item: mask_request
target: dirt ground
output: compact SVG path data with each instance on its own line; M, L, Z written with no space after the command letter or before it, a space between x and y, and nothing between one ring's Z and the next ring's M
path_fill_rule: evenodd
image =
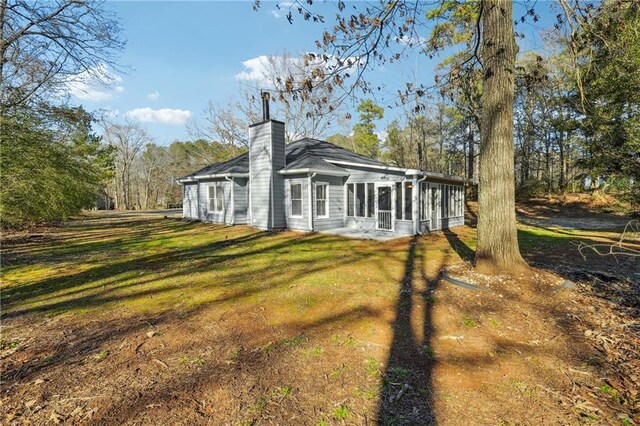
M520 206L519 240L524 257L535 269L519 277L478 275L470 266L476 239L474 226L387 242L360 241L319 234L257 232L250 228L209 225L150 215L88 214L63 226L22 235L4 236L2 247L2 316L0 413L3 424L98 424L325 425L329 424L390 425L640 424L640 270L637 259L578 254L577 244L616 241L627 217L600 213L588 215L612 226L588 228L560 206L552 215L545 204ZM442 279L442 271L481 288L463 288Z

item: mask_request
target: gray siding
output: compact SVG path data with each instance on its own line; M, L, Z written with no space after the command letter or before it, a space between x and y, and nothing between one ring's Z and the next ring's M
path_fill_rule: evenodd
M199 217L202 221L225 224L231 224L232 217L231 204L231 182L227 181L224 179L214 179L210 180L199 181ZM215 183L222 183L223 191L224 208L222 213L208 212L208 187Z
M319 218L317 214L317 205L315 201L315 190L313 194L313 201L314 229L319 231L336 228L344 227L344 186L345 178L342 177L317 175L314 179L314 183L328 183L328 190L329 218Z
M235 213L234 224L246 224L248 221L248 196L249 198L248 189L248 180L241 178L235 178L234 181L234 207Z
M308 177L305 175L301 175L297 176L287 176L284 180L284 195L286 215L285 214L286 221L285 228L296 230L303 230L307 231L310 230L309 225L309 198ZM291 217L291 195L290 186L291 182L302 184L302 217Z
M198 183L193 183L189 184L183 184L183 218L194 219L198 219Z
M449 218L441 219L441 229L446 229L458 226L460 226L464 225L464 217L451 217L453 218Z
M277 174L277 170L285 166L284 139L284 124L276 121L269 121L249 127L249 151L250 181L251 189L250 194L251 218L253 226L264 229L274 229L286 227L284 203L284 181L281 175Z
M413 223L412 221L400 220L396 220L394 224L394 233L402 235L412 235L413 233Z

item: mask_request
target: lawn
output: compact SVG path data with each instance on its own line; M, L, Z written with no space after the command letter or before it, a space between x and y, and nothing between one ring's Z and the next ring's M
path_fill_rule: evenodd
M637 380L625 373L640 366L629 354L637 354L637 328L622 329L630 336L621 343L605 331L638 321L637 312L626 306L637 301L625 286L634 268L600 258L584 261L574 246L580 240L606 241L616 237L614 232L563 230L521 225L520 242L527 259L540 268L527 277L478 277L466 266L475 246L475 230L470 227L388 242L361 241L320 234L261 232L251 228L194 223L151 215L93 213L37 234L5 237L2 248L2 424L29 422L124 424L457 424L470 421L477 424L522 423L576 424L584 422L623 424L638 415ZM443 267L493 291L475 292L454 286L439 279ZM627 370L615 354L600 350L599 334L624 357ZM613 277L606 289L592 283L593 273ZM556 287L565 277L574 281L578 288L561 291ZM612 324L599 324L604 313ZM594 308L584 315L585 303Z

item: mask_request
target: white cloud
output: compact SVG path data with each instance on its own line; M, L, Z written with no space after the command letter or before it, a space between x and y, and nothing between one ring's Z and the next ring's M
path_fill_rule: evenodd
M290 1L283 1L277 3L277 9L275 9L271 10L271 15L277 19L279 19L284 16L283 9L290 9L294 4L294 2Z
M84 71L75 76L68 78L66 82L66 93L82 101L93 101L97 102L111 99L117 94L124 93L125 87L117 83L122 83L122 77L114 73L105 65L101 64L89 70Z
M138 108L131 110L126 113L127 117L133 118L143 122L159 123L176 125L185 124L192 114L190 110L172 109L168 108L158 109L152 109L148 107L143 108Z
M268 70L270 66L270 62L274 57L270 57L266 55L262 55L245 61L242 64L245 70L235 75L236 80L255 81L262 82L268 80Z
M428 41L428 39L424 37L418 36L420 37L405 35L401 36L403 37L396 37L396 41L397 43L411 47L418 46L425 46Z
M335 57L308 52L307 55L313 55L306 66L304 57L295 57L287 55L263 55L246 60L242 64L245 70L235 75L236 80L257 82L265 89L273 88L274 76L284 76L292 72L295 80L305 77L309 77L309 74L313 68L321 68L328 74L339 68L343 71L353 75L356 70L364 62L355 57L348 58L340 65Z
M147 93L147 98L151 100L157 100L160 96L159 92L156 89L155 91L148 94Z

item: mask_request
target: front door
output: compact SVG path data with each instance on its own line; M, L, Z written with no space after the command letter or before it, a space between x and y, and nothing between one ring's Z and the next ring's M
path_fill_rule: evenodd
M437 184L430 184L431 208L431 230L436 230L440 229L440 222L439 213L440 209L439 185Z
M376 187L376 228L379 230L393 231L393 219L392 214L393 210L392 195L392 185L381 185Z

